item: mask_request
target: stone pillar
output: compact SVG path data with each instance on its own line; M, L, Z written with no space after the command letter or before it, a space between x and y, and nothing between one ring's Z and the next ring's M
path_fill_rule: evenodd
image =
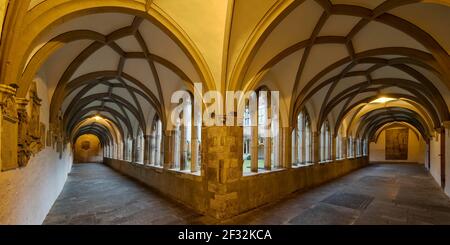
M155 141L154 150L154 155L155 153L154 160L154 164L161 167L165 164L163 164L164 158L164 151L163 147L164 141L162 134L161 136L160 133L162 131L157 131L156 135L154 136L155 138L154 143Z
M293 163L297 164L299 163L298 158L299 160L299 150L298 152L299 146L299 141L298 136L297 129L292 129L295 130L292 134L292 130L289 134L291 136L289 137L291 140L290 145L292 146L291 150L292 152L291 156L292 160L290 165L295 164ZM295 138L292 138L293 137ZM293 144L295 145L292 145Z
M292 151L292 130L294 130L290 127L282 127L280 130L281 137L279 138L281 139L280 146L281 144L280 150L281 150L280 154L280 158L282 166L282 167L287 168L292 168L292 163L293 163L291 151Z
M251 126L251 149L251 171L254 172L258 172L258 143L259 145L258 138L258 127L256 126Z
M156 155L156 146L155 137L152 133L152 135L149 135L149 145L148 149L149 159L148 165L156 165L155 157Z
M320 162L320 133L318 132L313 132L312 135L312 162L315 164Z
M271 157L272 151L272 139L270 136L264 138L264 160L265 170L271 170L272 168L272 161Z
M137 139L135 138L133 139L132 140L132 162L136 163L137 161L138 163L138 156L137 143Z
M1 134L0 141L0 166L2 171L5 171L13 169L18 168L18 136L18 120L17 107L15 97L16 90L9 86L4 84L0 84L0 108L1 106L0 123Z
M332 135L331 138L331 159L329 160L336 161L337 151L337 146L336 148L337 144L336 146L337 141L336 136Z
M144 149L143 147L144 153L144 165L150 165L151 153L150 147L151 149L152 136L150 135L145 135L144 138Z
M186 170L187 160L187 154L186 135L186 127L183 125L181 125L180 128L180 150L179 154L180 156L179 163L180 161L180 170Z
M194 126L196 125L194 123L191 128L192 132L191 133L191 171L192 173L198 171L197 167L198 165L198 150L199 152L198 146L199 148L198 139L198 126Z
M174 137L176 136L176 132L173 130L168 130L164 132L163 146L164 151L163 153L164 157L164 161L163 165L164 169L170 169L173 167L174 161Z
M202 129L202 161L204 168L205 177L203 179L206 183L208 194L208 207L207 211L209 215L219 219L227 218L235 215L239 213L239 198L236 186L242 175L243 167L243 131L242 127L225 127L213 126L211 127L206 127Z
M347 158L347 149L348 139L346 137L342 137L341 144L342 142L342 158L345 159Z

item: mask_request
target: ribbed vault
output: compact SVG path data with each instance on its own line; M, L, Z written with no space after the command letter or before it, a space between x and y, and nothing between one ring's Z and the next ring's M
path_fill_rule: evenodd
M259 25L261 36L247 54L241 53L244 57L232 72L229 88L253 89L265 85L273 90L280 90L283 98L282 104L290 114L285 118L289 125L296 125L297 116L302 110L307 110L313 124L313 131L318 132L324 122L329 121L335 136L342 132L348 136L364 139L373 136L378 129L384 125L395 122L407 123L419 130L422 136L428 139L441 127L441 123L450 119L449 109L450 99L450 82L449 35L442 25L445 20L450 21L450 10L447 5L437 1L349 1L309 0L307 1L296 1L284 9L283 13L272 19L272 25ZM381 97L391 98L395 101L376 106L372 102ZM429 18L420 18L416 16L434 16Z

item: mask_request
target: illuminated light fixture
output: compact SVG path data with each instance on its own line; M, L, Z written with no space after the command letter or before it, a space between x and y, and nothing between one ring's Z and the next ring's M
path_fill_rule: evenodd
M381 97L369 103L374 104L378 104L385 103L397 100L397 99L385 97Z
M93 118L97 121L103 120L101 119L104 119L100 116L98 115Z

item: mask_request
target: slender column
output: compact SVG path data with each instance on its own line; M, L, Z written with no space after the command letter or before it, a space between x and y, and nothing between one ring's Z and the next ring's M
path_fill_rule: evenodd
M162 144L163 146L164 140L160 130L156 132L154 143L155 141L154 150L154 164L160 167L163 167L164 155L164 150Z
M198 170L197 165L198 167L198 127L194 124L192 124L191 129L191 167L191 172L197 172Z
M258 127L256 126L251 126L251 171L254 172L258 172Z
M186 170L187 158L187 154L186 135L186 127L183 125L181 125L180 128L180 143L179 141L180 147L179 151L180 150L179 154L180 156L179 163L180 161L180 170Z
M292 168L292 163L293 163L291 151L292 147L292 127L282 127L280 130L281 141L280 154L280 160L282 165L281 166L285 168Z
M342 146L341 151L342 151L341 155L342 153L342 158L345 159L347 158L347 147L348 141L346 137L342 137L341 142Z
M150 135L145 135L144 138L144 145L143 149L144 153L144 165L150 165L150 156L151 152L150 150L151 144L151 140L152 136Z
M173 130L166 130L164 134L164 138L163 142L164 144L164 154L163 152L164 158L164 166L163 164L164 169L169 169L173 168L174 164L174 137L176 136L176 132Z
M313 132L312 135L312 162L315 163L319 163L320 161L320 133L318 132Z
M150 135L149 134L148 139L149 143L147 151L148 151L148 158L149 156L148 163L146 164L151 165L156 165L155 162L155 153L156 151L155 146L156 146L155 142L155 138L154 134Z
M264 138L264 161L265 169L267 170L271 170L272 168L272 158L271 160L272 149L271 144L272 146L272 138L269 136Z
M336 136L332 135L331 144L331 160L336 161L337 157L336 159L337 153L337 141Z
M296 165L300 162L298 161L299 157L299 142L297 128L294 128L292 132L288 134L292 135L291 136L290 138L291 140L291 145L293 150L292 151L291 158L292 156L292 162L290 165L294 164ZM293 147L292 145L293 143Z

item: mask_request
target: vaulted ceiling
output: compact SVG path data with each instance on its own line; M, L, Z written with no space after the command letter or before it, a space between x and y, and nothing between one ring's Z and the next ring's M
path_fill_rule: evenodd
M443 121L449 120L450 90L450 32L446 24L450 22L450 1L384 0L201 0L134 0L100 1L36 0L28 2L23 18L22 39L10 45L17 48L9 54L8 73L1 76L7 80L19 80L20 92L36 75L47 82L51 104L50 119L62 117L67 131L74 133L95 115L100 115L125 136L150 132L152 123L156 117L166 122L173 106L170 101L173 92L180 89L192 90L192 83L201 82L209 89L229 90L254 89L264 85L281 93L281 118L283 126L293 125L297 112L307 109L316 132L327 119L335 132L367 138L384 125L394 122L403 122L413 126L428 138ZM387 103L377 104L372 102L381 96L396 99ZM22 54L25 60L12 62L17 56Z

